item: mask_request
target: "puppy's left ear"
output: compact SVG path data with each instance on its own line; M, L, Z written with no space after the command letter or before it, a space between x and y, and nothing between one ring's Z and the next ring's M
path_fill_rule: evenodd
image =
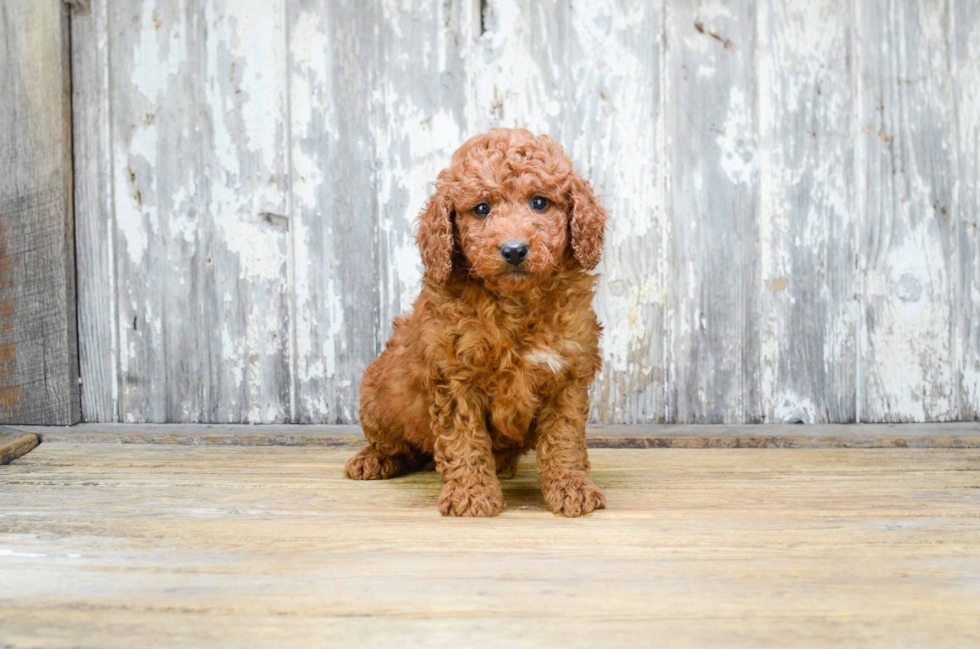
M418 229L416 237L424 266L424 280L435 285L443 284L452 272L452 256L454 247L453 214L451 202L446 184L440 182L436 192L423 209L418 218Z
M568 193L570 210L569 217L573 256L584 269L591 270L595 268L599 261L604 243L604 232L607 214L596 198L590 184L573 172Z

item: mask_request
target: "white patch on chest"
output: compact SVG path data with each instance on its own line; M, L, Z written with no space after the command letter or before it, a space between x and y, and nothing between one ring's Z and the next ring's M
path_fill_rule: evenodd
M564 360L559 354L552 349L547 347L543 348L538 348L528 352L523 355L523 359L529 363L543 365L547 366L552 372L557 374L564 369Z

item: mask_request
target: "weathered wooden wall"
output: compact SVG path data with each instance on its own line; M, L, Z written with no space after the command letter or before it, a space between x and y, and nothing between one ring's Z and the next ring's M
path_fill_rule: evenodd
M80 417L74 248L72 224L72 121L70 95L69 17L63 0L15 0L0 2L0 422L61 425L76 423Z
M604 422L824 422L976 419L980 414L980 17L975 0L508 1L401 2L332 2L299 0L93 0L92 14L72 21L83 412L91 421L354 422L360 375L388 338L392 317L409 309L422 277L411 224L439 172L461 141L494 125L521 126L554 135L600 192L612 216L596 307L605 326L605 369L595 385L592 418Z

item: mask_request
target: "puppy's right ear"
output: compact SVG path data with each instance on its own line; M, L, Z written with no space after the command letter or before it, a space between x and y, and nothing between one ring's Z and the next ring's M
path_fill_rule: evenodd
M423 209L418 218L418 231L416 237L424 266L424 281L436 285L444 283L452 272L452 258L454 245L452 204L445 184L440 184L437 191Z

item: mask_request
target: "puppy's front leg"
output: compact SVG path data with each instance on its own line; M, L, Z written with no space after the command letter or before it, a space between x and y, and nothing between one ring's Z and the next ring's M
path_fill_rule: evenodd
M503 497L496 471L490 438L486 427L484 414L478 400L473 398L456 382L452 382L447 386L442 386L436 390L433 421L435 437L434 456L437 471L443 476L444 484L439 501L439 509L443 515L456 516L494 516L503 509Z
M588 386L572 383L563 390L550 396L542 406L538 419L538 435L537 457L543 494L547 505L551 511L572 517L580 516L605 507L606 502L603 494L588 477L589 463L586 444L585 425L588 408Z

